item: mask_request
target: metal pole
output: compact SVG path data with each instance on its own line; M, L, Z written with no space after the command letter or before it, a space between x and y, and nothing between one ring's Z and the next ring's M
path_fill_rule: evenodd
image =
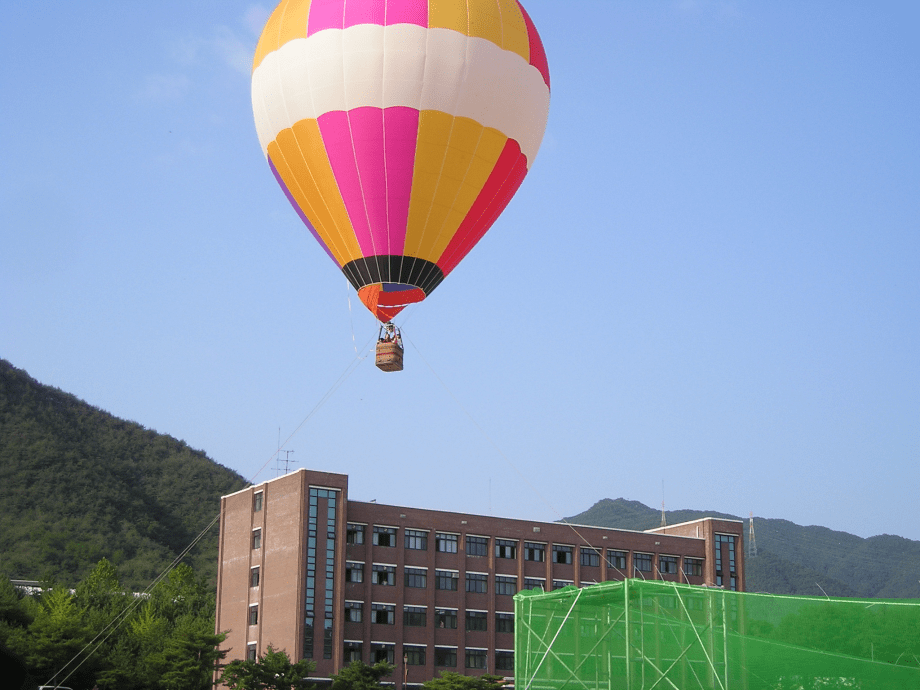
M723 600L722 612L723 624L723 644L724 666L724 686L725 690L729 690L729 671L728 648L728 634L726 592L723 590L722 596Z
M645 688L645 672L647 664L647 658L645 650L645 641L644 610L644 579L639 592L639 611L640 619L639 623L640 639L640 655L642 663L641 670L641 687Z
M626 690L631 690L630 648L630 626L629 603L629 578L624 578L624 602L625 622L626 628L624 637L625 651L626 685Z

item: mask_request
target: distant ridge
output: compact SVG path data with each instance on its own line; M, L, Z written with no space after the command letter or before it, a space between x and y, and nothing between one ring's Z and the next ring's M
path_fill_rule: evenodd
M241 476L174 438L119 419L67 393L40 383L0 358L0 574L20 579L37 580L51 576L63 584L75 584L104 556L118 566L125 586L143 588L182 551L218 513L220 496L237 491L248 484ZM817 526L802 527L786 520L755 517L759 557L747 560L747 590L786 594L846 596L920 599L920 542L886 534L867 539ZM642 530L658 527L662 513L635 500L602 499L587 510L566 520L574 523ZM213 579L216 573L217 531L215 526L186 559L197 572ZM742 519L719 511L679 510L665 512L668 525L708 516Z
M831 596L894 598L920 598L920 542L889 535L874 536L868 539L818 526L801 526L781 519L755 517L758 551L757 558L747 559L747 591L822 596L822 589ZM652 529L660 525L661 511L632 500L619 498L600 500L587 510L566 520L574 523L640 530ZM746 527L747 519L717 511L677 510L665 513L669 525L707 516L743 520Z
M117 565L125 585L143 589L218 515L220 497L247 485L241 476L176 439L117 418L69 394L40 383L5 360L0 360L0 573L15 578L35 580L52 577L62 584L74 585L104 556ZM215 525L186 559L198 573L213 579L216 573L217 529Z

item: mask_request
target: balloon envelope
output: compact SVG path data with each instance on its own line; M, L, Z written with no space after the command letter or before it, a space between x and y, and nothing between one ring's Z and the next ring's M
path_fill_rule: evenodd
M387 322L406 306L425 299L460 262L496 220L522 182L537 153L547 121L550 94L548 69L542 43L528 15L516 0L283 0L268 19L255 53L252 78L252 99L257 132L272 173L307 227L348 278L362 300L380 321Z

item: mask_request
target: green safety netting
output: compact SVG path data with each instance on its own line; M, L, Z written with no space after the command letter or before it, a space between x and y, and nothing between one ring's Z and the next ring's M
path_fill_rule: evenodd
M630 579L582 588L568 587L553 592L523 591L515 596L515 690L605 689L610 690L828 690L846 688L897 690L920 688L920 601L799 597L745 593L673 583Z

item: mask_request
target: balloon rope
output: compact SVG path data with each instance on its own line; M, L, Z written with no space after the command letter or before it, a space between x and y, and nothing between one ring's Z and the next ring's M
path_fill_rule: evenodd
M593 546L587 538L579 532L577 528L566 520L549 500L543 496L487 433L464 405L460 401L420 352L414 342L403 335L403 339L411 344L413 348L448 394L462 411L499 455L518 476L543 503L557 516L559 522L569 527L584 544L600 554L598 548ZM624 573L614 566L607 565L626 577Z
M69 661L54 674L44 685L49 686L61 686L82 666L85 661L107 641L125 621L130 613L141 603L146 602L149 595L214 526L220 518L220 511L212 520L152 582L145 589L142 594L135 596L133 602L110 620L108 624ZM333 395L367 356L357 355L325 394L298 426L248 481L251 486L255 479L304 425ZM59 682L52 682L88 650L94 643L96 646L92 653L88 654ZM374 337L372 337L362 349L368 349Z
M352 338L356 357L360 356L359 355L358 350L356 342L351 301L350 296L350 283L346 278L346 295L348 306Z
M359 353L349 364L340 376L314 407L288 437L279 446L278 450L274 452L249 480L250 484L253 484L255 479L265 468L270 462L276 458L281 449L285 447L306 423L332 396L341 386L361 363L367 358L367 355L361 356ZM376 340L376 334L364 344L361 351L369 350L371 343Z
M132 603L116 616L89 642L45 683L42 687L62 686L108 639L121 625L138 605L147 601L150 593L179 563L217 522L220 516L220 512L207 526L151 583L142 593L134 595ZM80 657L95 643L96 647L79 662L61 681L54 683L55 679ZM110 631L101 640L99 639L106 631Z

